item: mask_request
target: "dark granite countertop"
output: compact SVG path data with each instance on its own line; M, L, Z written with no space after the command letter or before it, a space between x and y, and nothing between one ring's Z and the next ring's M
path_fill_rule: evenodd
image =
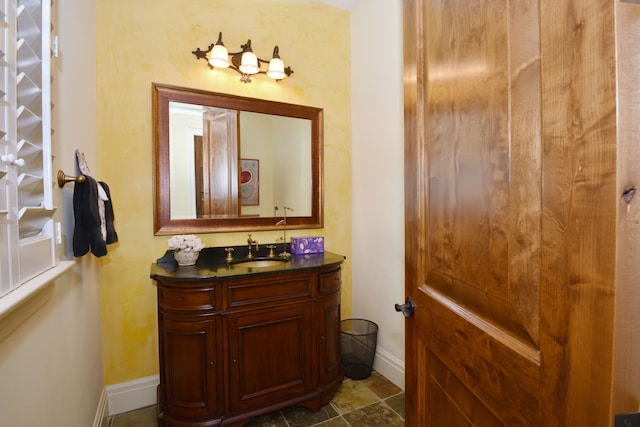
M313 254L292 255L288 262L282 262L277 265L268 267L247 267L242 264L229 264L226 260L226 252L224 247L203 248L195 266L179 267L173 257L173 250L168 250L164 256L151 265L150 278L155 279L160 279L168 281L182 281L215 280L256 275L290 273L295 271L340 265L346 258L342 255L328 252ZM234 246L233 258L235 262L246 259L247 250L246 246ZM269 252L261 244L258 253L254 252L254 259L270 259L265 256ZM282 251L282 242L276 248L276 254Z

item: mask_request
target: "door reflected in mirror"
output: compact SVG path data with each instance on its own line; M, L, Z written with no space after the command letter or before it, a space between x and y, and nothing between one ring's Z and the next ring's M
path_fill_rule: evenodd
M154 233L158 235L191 232L208 232L276 229L276 222L284 216L284 208L287 207L287 227L293 229L323 227L322 198L322 109L156 84L152 84L154 127L154 187L155 192Z

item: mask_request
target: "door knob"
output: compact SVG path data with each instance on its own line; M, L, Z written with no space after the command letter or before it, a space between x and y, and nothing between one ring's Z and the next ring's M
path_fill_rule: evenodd
M412 317L414 313L415 305L414 301L409 297L407 297L406 300L405 304L395 304L395 311L400 312L406 317Z

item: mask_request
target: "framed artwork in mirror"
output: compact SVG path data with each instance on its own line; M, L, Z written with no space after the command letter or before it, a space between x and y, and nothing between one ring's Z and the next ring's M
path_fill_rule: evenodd
M240 183L241 189L241 202L243 206L260 206L260 184L259 163L259 159L241 159Z

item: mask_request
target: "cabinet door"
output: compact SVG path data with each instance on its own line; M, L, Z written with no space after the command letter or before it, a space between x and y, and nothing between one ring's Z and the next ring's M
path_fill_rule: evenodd
M232 412L245 411L298 396L312 388L312 367L315 359L312 352L311 329L311 305L307 304L280 308L272 311L254 312L229 316L228 320L229 350L230 408Z
M340 292L335 292L332 296L318 302L318 352L319 380L320 386L327 385L333 381L341 377L340 324Z
M164 391L162 412L167 411L172 419L184 420L214 417L219 411L217 384L219 380L216 353L216 320L195 321L168 319L166 317L161 319L160 331L161 347L163 354L161 358L161 377L162 387Z

